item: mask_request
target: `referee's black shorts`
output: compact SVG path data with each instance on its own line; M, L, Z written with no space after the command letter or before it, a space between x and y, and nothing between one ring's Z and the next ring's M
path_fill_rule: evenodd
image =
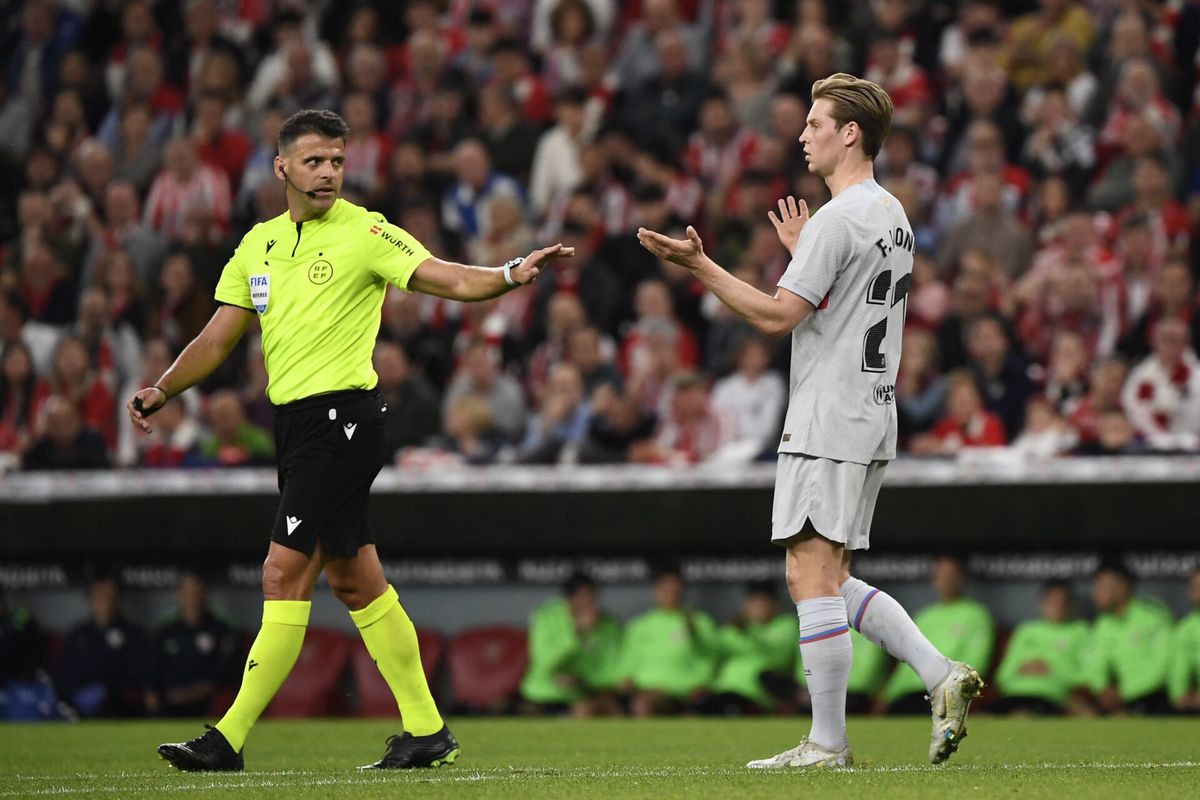
M272 542L312 555L318 540L324 554L337 557L356 557L359 547L375 542L366 517L369 491L385 460L384 423L387 407L376 390L351 390L315 396L275 407L275 439L281 497L272 532Z

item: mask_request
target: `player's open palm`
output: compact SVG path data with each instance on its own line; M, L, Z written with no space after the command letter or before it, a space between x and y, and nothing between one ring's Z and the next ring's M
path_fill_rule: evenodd
M678 240L644 228L639 228L637 236L640 244L647 250L659 258L664 259L691 269L698 267L703 256L703 244L695 228L689 225L686 230L686 239Z
M512 278L521 285L526 285L536 280L542 270L547 267L548 263L555 258L572 257L575 251L574 247L566 247L560 243L555 244L533 251L511 270Z
M806 202L802 198L798 203L794 197L790 195L785 199L778 199L779 214L778 218L774 211L769 211L768 216L775 228L780 241L790 254L794 253L802 230L809 218L809 214Z

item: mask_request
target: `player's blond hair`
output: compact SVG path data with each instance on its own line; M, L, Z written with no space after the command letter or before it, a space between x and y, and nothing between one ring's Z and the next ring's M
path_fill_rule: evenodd
M877 156L890 130L894 108L891 98L883 88L876 83L845 73L837 73L813 83L811 98L814 103L821 98L830 100L833 107L831 115L839 128L852 121L857 124L862 134L861 143L864 154L872 161Z

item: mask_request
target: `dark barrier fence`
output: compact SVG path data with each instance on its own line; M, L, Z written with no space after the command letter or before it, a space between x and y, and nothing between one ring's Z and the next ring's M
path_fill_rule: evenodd
M572 556L775 555L769 543L773 464L680 470L647 467L573 468L503 467L412 472L386 469L374 487L371 513L381 552L390 559L496 558L508 561L536 556ZM892 464L876 511L872 534L873 554L943 551L1005 553L1048 551L1185 551L1200 548L1200 458L1152 457L1025 462L1003 452L969 461L902 461ZM277 503L274 472L268 470L14 474L0 479L0 562L113 560L147 562L206 557L227 562L259 559L264 554Z

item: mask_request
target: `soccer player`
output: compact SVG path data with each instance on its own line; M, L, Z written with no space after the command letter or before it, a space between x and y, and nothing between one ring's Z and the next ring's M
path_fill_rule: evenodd
M1136 713L1163 713L1169 709L1167 682L1170 663L1174 621L1167 607L1155 598L1134 595L1133 575L1121 561L1108 561L1100 565L1093 579L1093 602L1099 613L1092 627L1085 667L1085 678L1100 710L1108 714L1130 711Z
M1081 620L1071 618L1071 602L1070 587L1065 581L1051 580L1044 585L1041 596L1042 619L1025 621L1016 627L995 676L995 682L1002 698L996 708L1008 711L1028 711L1041 714L1057 714L1069 709L1084 714L1087 709L1073 695L1083 684L1083 665L1087 646L1088 626Z
M790 196L768 215L792 258L775 294L769 295L734 277L705 254L699 234L689 225L685 241L640 228L638 238L651 253L687 267L718 298L761 333L778 338L792 332L790 398L781 439L773 508L772 540L786 548L786 577L799 616L800 648L812 701L812 728L800 744L772 758L749 762L751 769L852 764L845 724L845 702L852 657L851 626L915 669L932 699L933 731L928 757L936 764L951 756L965 735L968 706L983 684L973 667L947 659L933 647L894 599L850 575L850 551L867 548L874 507L887 461L895 456L897 426L894 396L907 294L911 285L914 237L902 206L873 179L873 162L889 129L894 106L885 91L875 84L840 72L813 84L811 111L800 139L810 172L824 178L833 198L810 219L806 204Z
M249 653L239 693L222 719L201 736L184 743L160 745L159 754L181 770L242 770L242 748L251 729L296 662L309 618L312 589L323 570L334 593L347 607L368 649L395 696L403 719L403 734L389 737L386 754L368 768L432 767L455 761L460 747L440 716L422 671L414 627L385 578L366 517L369 490L384 461L386 405L378 394L371 360L387 285L461 301L485 300L534 281L550 259L573 253L558 243L500 267L467 266L437 259L409 234L378 215L339 198L344 175L347 124L332 111L304 110L290 117L280 129L273 173L285 186L288 212L255 226L242 240L223 271L215 293L219 306L209 323L154 385L140 390L127 406L132 422L149 433L149 414L215 370L257 315L262 331L262 348L269 381L267 394L274 407L280 500L262 576L264 599L263 624Z
M1172 662L1168 676L1168 691L1172 704L1177 711L1200 714L1200 565L1196 565L1189 579L1189 593L1195 608L1178 623L1175 630Z
M583 573L573 573L563 585L563 597L543 603L531 616L529 632L529 665L521 685L522 698L544 710L569 709L574 716L582 717L615 715L620 710L614 690L619 678L618 672L622 631L619 623L598 607L595 583Z

